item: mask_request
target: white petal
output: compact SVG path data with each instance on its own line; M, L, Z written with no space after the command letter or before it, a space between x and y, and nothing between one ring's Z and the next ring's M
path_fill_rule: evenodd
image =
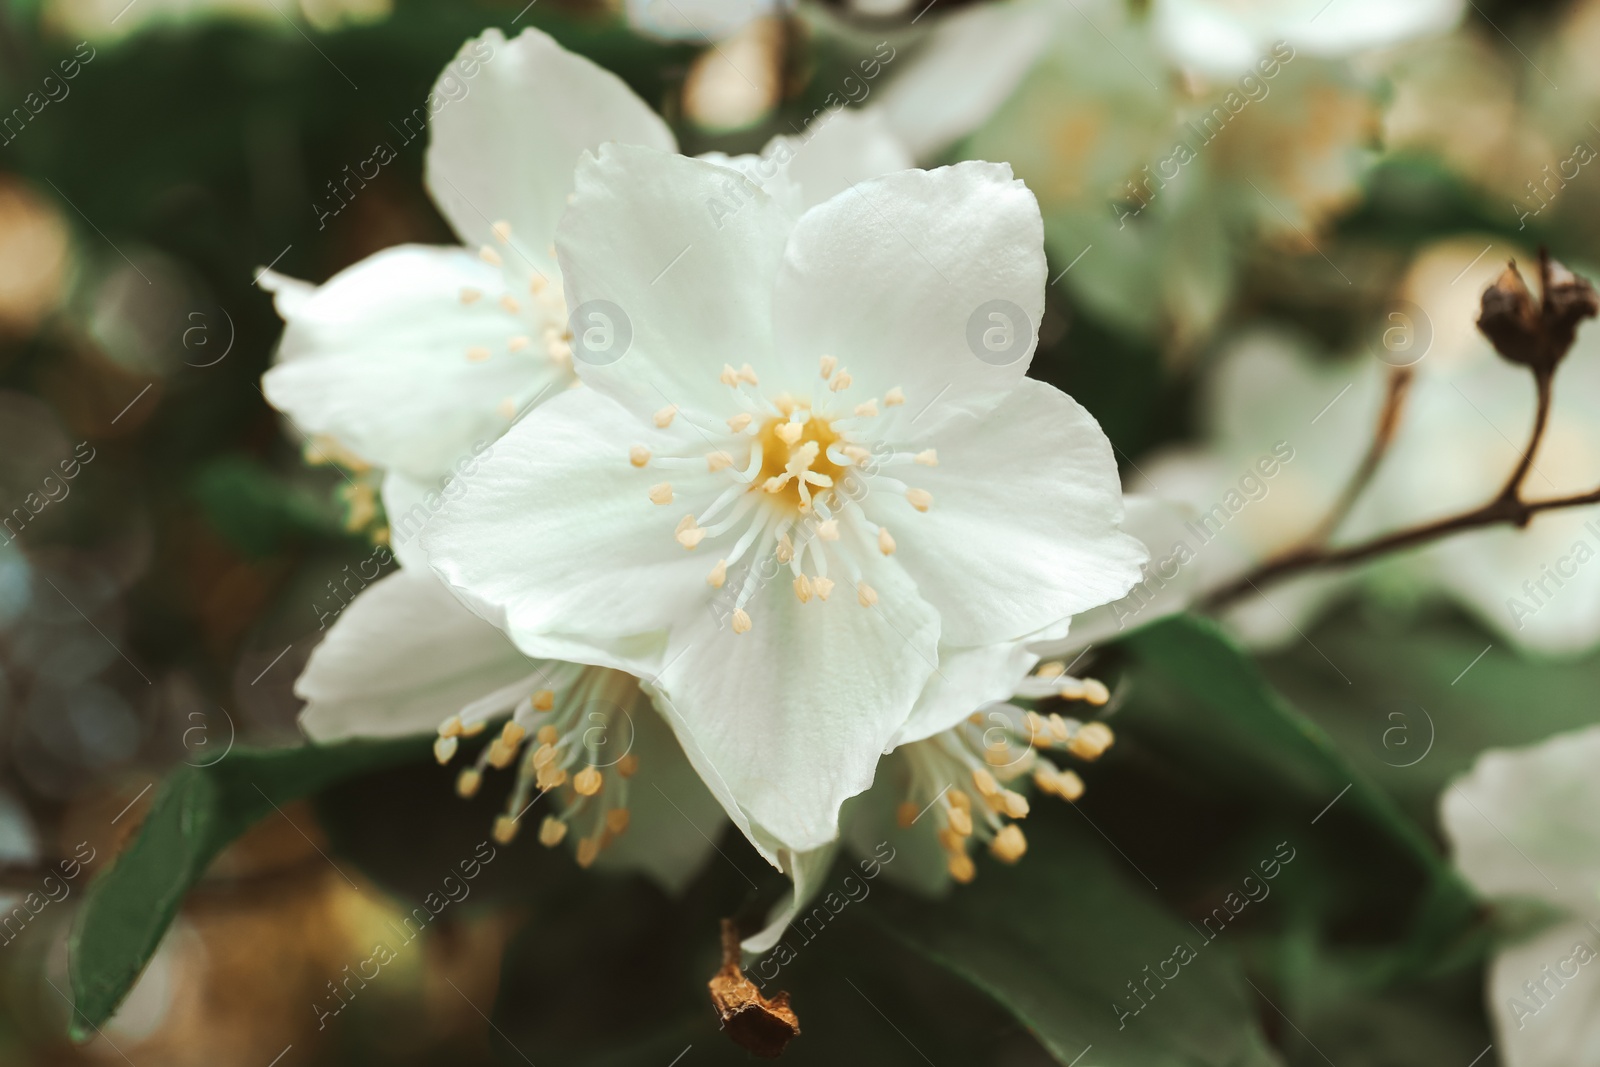
M356 737L391 737L430 732L471 701L530 674L539 665L521 654L499 631L467 610L429 571L400 571L387 575L361 592L340 614L296 683L295 693L307 702L300 719L303 730L318 743Z
M770 912L765 928L740 942L743 953L757 956L768 951L776 944L800 910L808 904L820 890L832 863L837 848L836 844L831 843L802 853L785 849L780 855L780 869L793 880L793 890Z
M866 500L873 517L896 530L897 556L916 581L921 592L941 612L947 644L975 646L1024 639L1053 623L1120 598L1137 582L1147 553L1141 542L1117 529L1123 514L1121 490L1110 444L1094 419L1080 405L1052 386L1028 379L985 420L962 422L940 439L938 467L916 469L906 480L932 493L934 505L920 514L900 497L875 494Z
M1053 38L1059 18L1052 3L1007 2L978 4L941 19L921 52L896 60L903 65L884 90L882 102L892 128L920 159L936 158L946 147L980 127L1013 92Z
M1198 568L1187 565L1192 559L1186 523L1194 517L1194 509L1184 504L1130 493L1124 497L1125 513L1120 529L1144 543L1150 555L1140 581L1126 597L1073 618L1068 636L1052 641L1037 642L1031 646L1042 658L1071 657L1093 645L1113 640L1127 632L1186 609L1200 588Z
M876 608L865 609L843 591L829 600L801 605L784 580L771 584L748 607L755 624L749 632L735 635L707 610L674 627L657 688L691 759L705 760L701 776L723 782L735 806L782 847L804 851L824 845L836 836L840 804L870 786L876 761L905 719L936 665L939 620L896 566L881 561L864 575L880 596Z
M390 530L390 548L402 567L421 572L428 572L427 556L421 541L421 532L443 506L444 496L428 485L393 472L384 476L381 491L381 497Z
M1006 700L1015 694L1017 686L1039 660L1039 656L1022 642L1008 642L989 646L963 647L940 645L938 671L929 679L908 720L890 744L894 747L931 736L955 725L974 712L993 702Z
M891 882L929 896L941 894L951 886L947 855L936 836L933 813L910 827L900 827L898 817L899 807L909 794L911 778L910 765L903 751L888 753L881 762L872 788L846 805L843 817L843 839L856 853L883 858L881 846L889 845L889 857L882 865L882 871Z
M625 409L590 389L565 391L512 429L482 457L466 491L431 520L421 537L431 566L482 615L502 626L520 647L544 655L554 648L534 643L543 635L560 633L579 643L588 636L600 641L663 629L713 595L705 577L713 561L679 546L672 533L684 510L652 504L647 492L656 475L630 465L629 446L676 447L677 440L638 422ZM583 658L574 646L563 653L590 662L615 663L605 658Z
M893 134L881 109L844 109L819 115L800 136L786 135L775 137L763 150L760 160L788 159L784 167L787 178L799 187L802 204L809 209L861 182L890 173L912 168L915 164L907 147Z
M367 461L426 482L440 477L477 442L492 442L511 423L506 408L516 410L569 377L565 368L542 357L506 351L508 338L527 331L525 320L485 301L467 307L459 298L463 288L492 293L504 288L503 275L462 250L403 246L381 252L343 271L308 295L301 288L279 289L279 309L287 321L277 364L263 376L263 392L306 435L327 434ZM489 359L469 360L468 350L481 347L492 353Z
M633 742L628 752L639 759L638 771L628 780L630 821L628 829L599 854L596 867L612 870L635 870L647 873L671 893L682 892L714 851L726 820L721 804L708 790L686 758L672 732L641 691L639 699L627 711Z
M622 313L632 334L628 349L614 362L576 361L582 379L646 415L670 403L688 409L705 407L721 417L729 394L718 378L722 366L752 363L764 374L771 348L771 304L774 279L793 217L775 200L735 170L704 161L624 146L607 146L578 168L577 193L560 227L557 242L570 307L606 300ZM814 357L805 372L814 377Z
M542 31L530 28L508 43L496 28L467 43L441 75L429 100L432 132L426 162L427 183L434 198L465 244L474 247L498 244L492 226L508 221L515 254L505 257L549 275L553 268L549 250L573 184L579 156L610 140L674 151L676 142L667 126L615 74L564 48Z
M1575 920L1555 926L1527 941L1502 950L1491 964L1486 994L1496 1024L1497 1048L1505 1067L1597 1067L1600 1063L1600 959L1600 934L1592 923ZM1525 986L1531 982L1540 995L1532 995Z
M1441 821L1458 866L1481 893L1498 896L1523 895L1558 903L1586 915L1595 909L1600 889L1600 774L1600 726L1558 735L1527 748L1491 750L1481 755L1468 774L1447 787L1440 800Z
M855 379L849 397L882 397L893 387L903 387L908 415L919 432L930 433L957 414L989 412L1023 376L1032 356L1043 309L1046 274L1041 217L1033 194L1002 164L969 162L932 171L903 171L857 184L801 217L785 251L774 304L774 333L787 364L813 371L821 354L834 355Z

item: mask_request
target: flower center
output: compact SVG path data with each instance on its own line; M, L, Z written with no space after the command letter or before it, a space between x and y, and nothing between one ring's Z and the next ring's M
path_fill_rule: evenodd
M762 451L762 464L754 485L784 502L797 514L811 510L811 487L830 487L842 481L845 469L829 458L829 448L842 438L827 420L802 409L805 421L795 421L791 415L771 418L762 427L758 437Z
M755 593L787 569L794 595L803 603L827 600L842 581L864 609L876 606L879 594L863 579L865 555L892 555L897 545L889 530L867 516L867 499L876 492L900 495L919 513L933 507L933 495L886 472L898 467L938 465L936 451L893 444L890 439L910 428L897 417L907 398L898 386L880 397L850 396L854 378L830 355L819 359L820 374L805 395L763 393L754 367L724 365L718 380L730 389L732 416L722 419L707 412L682 412L672 403L654 413L654 426L667 431L683 416L691 451L658 453L641 444L630 447L627 460L635 467L680 472L681 481L661 480L649 486L648 497L657 506L687 505L672 534L687 551L713 545L716 559L706 579L727 605L727 620L734 633L747 633L754 624L748 608Z

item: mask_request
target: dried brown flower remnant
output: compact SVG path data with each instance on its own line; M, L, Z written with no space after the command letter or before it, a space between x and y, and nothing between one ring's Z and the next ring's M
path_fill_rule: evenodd
M1477 326L1506 360L1530 367L1537 374L1550 375L1572 345L1578 323L1600 313L1600 298L1590 283L1540 251L1541 300L1536 301L1513 260L1483 296Z
M725 1030L736 1044L759 1057L774 1058L780 1056L791 1040L800 1034L798 1018L789 1005L788 992L778 992L769 1001L744 974L740 966L740 940L737 926L732 920L723 919L721 930L723 965L708 983L713 1005Z

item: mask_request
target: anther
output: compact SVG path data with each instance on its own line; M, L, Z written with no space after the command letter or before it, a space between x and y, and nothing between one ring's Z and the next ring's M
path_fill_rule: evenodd
M933 503L933 497L929 491L919 488L909 488L905 495L908 502L919 512L927 512Z
M935 449L930 448L917 453L914 457L914 462L921 465L929 467L934 467L938 465L937 453Z
M734 633L741 634L748 632L752 627L752 620L748 613L741 609L736 609L732 615L731 627Z
M539 842L546 847L556 847L564 838L567 831L567 825L559 819L553 816L547 816L541 824L539 832Z
M1081 727L1067 744L1068 751L1075 756L1087 760L1097 759L1114 742L1114 736L1108 726L1100 722L1090 722Z
M827 380L833 375L838 363L836 357L829 355L824 355L820 357L820 375L823 380Z
M997 859L1009 864L1017 862L1027 851L1027 841L1020 828L1014 825L1007 825L1000 830L990 845L990 851Z
M642 468L647 465L651 457L651 452L646 446L640 445L635 445L630 448L629 453L629 459L631 464L637 468Z
M670 404L655 412L653 419L654 423L658 428L666 429L671 424L678 410L676 406Z
M901 405L905 403L905 396L902 388L897 386L890 389L885 395L884 400L885 406L893 407Z
M878 534L878 546L882 554L886 556L891 555L896 551L896 542L886 527L880 527Z
M674 498L671 483L663 482L651 487L649 491L649 498L653 504L666 505L671 503Z
M599 793L603 784L603 777L600 771L592 766L587 766L573 777L573 788L580 796L593 796Z

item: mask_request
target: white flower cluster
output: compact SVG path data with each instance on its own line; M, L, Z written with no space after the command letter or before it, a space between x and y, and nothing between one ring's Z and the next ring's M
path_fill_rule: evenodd
M362 592L342 613L297 683L313 739L434 732L440 762L493 725L457 788L471 796L492 768L517 769L496 839L508 843L536 802L542 843L573 842L580 862L631 865L676 886L690 879L725 816L805 893L841 838L841 805L861 793L940 849L935 879L972 878L975 841L1008 862L1023 855L1021 779L1071 801L1084 785L1061 758L1095 759L1113 740L1105 724L1006 703L1013 698L1105 704L1106 686L1068 674L1068 622L1128 594L1149 554L1128 531L1112 447L1095 420L1066 394L1025 376L1044 303L1046 266L1039 206L1008 166L977 162L920 171L874 112L837 112L799 141L751 157L680 156L668 127L614 76L531 29L510 42L493 30L466 46L485 59L474 93L434 119L427 182L464 247L396 247L315 286L267 274L287 328L264 392L301 432L381 472L385 510L411 527L393 548L402 568ZM746 947L770 945L782 922Z

